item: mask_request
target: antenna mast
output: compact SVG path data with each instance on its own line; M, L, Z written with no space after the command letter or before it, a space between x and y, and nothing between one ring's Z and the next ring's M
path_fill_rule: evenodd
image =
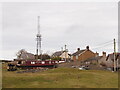
M37 60L39 55L41 56L40 58L42 61L42 56L41 47L41 37L40 30L40 26L39 21L40 23L40 16L38 16L38 32L36 36L37 38L37 50L36 48Z

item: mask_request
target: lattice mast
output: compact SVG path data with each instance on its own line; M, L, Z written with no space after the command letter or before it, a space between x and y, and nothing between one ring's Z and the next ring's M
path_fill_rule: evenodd
M38 16L38 32L36 36L37 38L37 50L36 48L37 60L39 55L41 56L40 58L42 61L42 56L41 47L41 40L40 27L40 22L39 24L40 20L40 16Z

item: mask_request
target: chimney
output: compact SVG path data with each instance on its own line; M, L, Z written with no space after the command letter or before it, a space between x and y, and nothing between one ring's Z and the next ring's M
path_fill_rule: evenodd
M106 58L106 52L103 51L102 53L104 57L105 56Z
M98 54L100 53L96 52L96 57L100 55Z
M77 48L78 51L80 51L80 48Z
M86 46L86 49L89 50L89 46Z

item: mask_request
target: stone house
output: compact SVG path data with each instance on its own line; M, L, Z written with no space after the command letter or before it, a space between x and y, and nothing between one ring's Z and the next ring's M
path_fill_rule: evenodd
M106 66L106 61L107 55L106 57L106 52L102 52L102 56L101 57L98 61L99 64L103 66Z
M106 66L108 67L112 67L110 68L114 67L114 53L110 54L109 53L106 59ZM120 67L120 53L116 53L115 58L115 65L116 67Z
M98 62L100 65L105 66L111 68L113 68L114 64L114 53L110 54L109 53L106 57L106 52L103 52L103 56L102 57ZM115 58L115 65L118 67L120 67L120 53L116 53Z

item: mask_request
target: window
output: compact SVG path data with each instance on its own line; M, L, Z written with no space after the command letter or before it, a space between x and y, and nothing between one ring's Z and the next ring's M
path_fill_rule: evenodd
M21 64L21 61L18 61L18 64Z
M55 63L58 63L58 61L55 61Z
M78 60L78 56L76 56L76 60Z
M45 62L43 61L40 63L45 64Z
M31 64L35 64L35 62L31 62Z
M71 56L71 59L73 59L73 56Z
M51 64L51 61L49 61L49 64Z

